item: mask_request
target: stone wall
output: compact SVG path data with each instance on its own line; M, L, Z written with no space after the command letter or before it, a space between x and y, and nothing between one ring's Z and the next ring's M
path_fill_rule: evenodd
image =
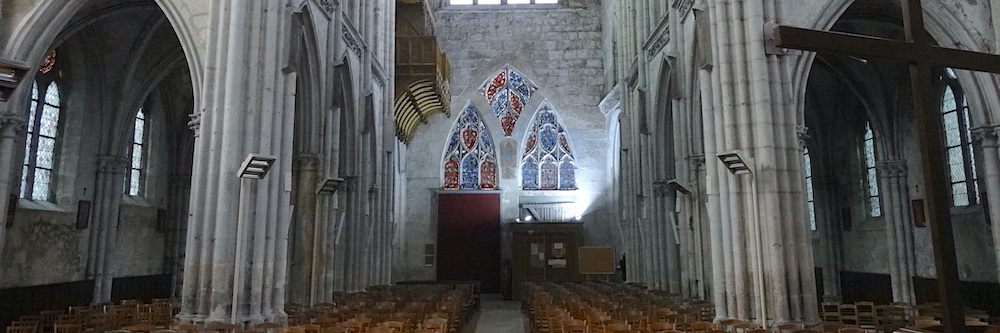
M592 0L558 6L444 6L435 13L437 19L435 29L443 50L449 56L451 68L451 114L456 115L470 102L478 109L497 143L503 139L503 133L484 96L478 92L479 86L506 64L513 66L540 88L527 103L511 136L521 152L527 126L539 105L547 98L557 111L575 149L578 191L521 191L517 169L513 175L501 173L499 183L501 190L501 221L510 222L517 218L520 196L576 196L587 231L586 245L613 245L610 224L596 219L604 203L602 194L607 193L605 119L597 105L605 94L602 28L603 12L599 1ZM441 160L446 139L456 118L438 114L428 119L428 123L418 130L406 153L406 215L394 273L394 280L434 279L436 268L423 266L424 244L436 243L436 224L432 202L436 190L441 187Z

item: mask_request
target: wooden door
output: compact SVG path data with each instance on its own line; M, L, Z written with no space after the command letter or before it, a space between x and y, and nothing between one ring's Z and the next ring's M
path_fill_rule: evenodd
M581 282L585 278L579 273L578 262L578 249L581 244L581 225L577 223L523 223L512 225L511 253L513 258L513 299L521 299L521 284L525 282L541 283L546 282Z
M499 193L440 193L438 197L438 244L437 281L480 281L481 293L500 293L502 268L501 259L501 249L500 201Z

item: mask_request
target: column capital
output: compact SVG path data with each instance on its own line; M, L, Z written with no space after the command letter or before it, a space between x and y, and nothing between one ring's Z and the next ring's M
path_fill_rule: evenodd
M669 195L669 188L667 180L658 180L653 182L653 192L655 196L659 197L663 197Z
M971 130L973 136L973 140L980 142L984 148L986 147L995 148L1000 147L1000 140L997 139L1000 138L1000 125L984 125Z
M197 138L200 133L201 119L204 112L195 112L188 115L190 120L187 124L189 128L193 131L193 136Z
M806 147L806 141L811 137L808 133L808 127L801 125L795 125L796 136L798 141L799 147L798 147L800 151L804 151Z
M12 137L11 138L18 136L26 131L26 120L21 114L8 113L0 114L0 131L4 138Z
M905 160L892 160L888 161L880 161L876 163L876 169L885 177L905 177L907 172L908 168L907 164Z
M104 173L125 174L126 170L128 167L128 159L119 156L103 155L98 157L98 171Z
M299 170L308 171L315 171L319 170L320 164L320 159L318 155L310 153L301 153L295 155L294 160Z

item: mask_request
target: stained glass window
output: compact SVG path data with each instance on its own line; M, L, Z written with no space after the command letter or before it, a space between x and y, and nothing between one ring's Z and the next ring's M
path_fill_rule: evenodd
M514 69L510 66L506 65L489 79L481 85L479 89L489 102L494 113L500 120L501 126L505 136L511 136L516 123L522 112L525 105L537 88Z
M458 116L447 140L442 161L443 183L442 188L447 190L470 189L496 189L497 166L495 150L492 136L482 119L478 110L473 105L467 105L460 115Z
M803 155L803 160L806 188L807 206L810 230L816 231L816 219L814 199L814 193L812 171L811 159L808 148L805 148Z
M52 201L52 189L53 173L56 157L56 143L58 135L58 127L61 110L60 92L57 83L51 82L43 88L35 81L32 88L24 156L22 168L22 176L19 197L41 201Z
M875 165L876 161L874 143L874 136L869 123L866 123L866 130L864 138L864 157L866 169L866 180L868 187L868 195L870 212L869 216L877 217L882 216L880 200L880 193L878 185L876 169Z
M953 205L958 206L966 206L980 201L974 151L972 150L969 111L969 107L964 95L953 70L947 68L945 74L940 77L943 89L941 107L945 135L946 151L952 191Z
M576 168L574 156L569 137L557 114L548 101L544 101L536 112L524 139L524 153L521 163L521 176L522 188L526 190L568 190L577 189L575 173Z
M143 177L144 158L146 134L147 125L144 111L141 107L137 112L134 120L133 135L133 141L131 149L131 153L130 168L129 172L126 176L126 193L131 196L139 196Z

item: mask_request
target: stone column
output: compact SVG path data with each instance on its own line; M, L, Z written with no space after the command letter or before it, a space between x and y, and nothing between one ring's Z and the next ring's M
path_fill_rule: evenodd
M261 50L281 50L287 45L290 13L281 0L268 0L249 2L237 0L212 0L204 78L197 95L199 136L195 139L185 274L180 321L194 323L235 321L241 325L284 321L284 304L288 227L291 216L291 203L285 176L291 169L295 73L282 72L288 61L279 56L282 52L257 52ZM270 155L277 158L266 178L258 180L238 178L238 169L248 154ZM241 262L237 262L237 242L244 244ZM236 269L241 270L242 284L235 284L234 277ZM242 238L237 237L238 224L243 224Z
M171 274L171 295L176 298L180 298L182 286L184 266L184 250L186 245L188 201L190 197L191 181L191 175L188 174L184 175L175 175L171 176L170 187L168 195L170 199L166 207L168 216L169 226L167 244L168 259L165 264L168 266L166 271Z
M907 168L905 160L894 160L892 161L880 162L876 164L881 192L883 216L889 241L890 271L892 281L893 301L913 303L915 300L912 278L914 271L914 266L912 233L910 225L910 200L907 182Z
M124 177L129 161L121 156L98 156L98 167L94 195L93 223L90 229L91 240L88 262L92 270L95 286L93 298L93 304L111 302L112 281L117 270L114 252L116 247L120 214L121 199L123 194Z
M979 178L985 186L987 206L990 207L988 217L992 230L992 234L994 242L994 246L993 250L1000 265L1000 152L997 151L1000 149L1000 126L996 125L988 125L973 130L974 139L979 142L981 146L984 165L979 167Z
M12 195L18 195L15 193L11 193L12 188L12 176L15 172L14 162L15 160L15 144L18 138L23 135L25 127L25 120L20 114L0 114L0 259L2 257L5 244L6 230L6 224L13 221L7 221L9 211L17 208L15 207L9 207L10 200L7 199ZM0 277L5 267L0 266Z
M320 277L319 273L322 254L317 255L317 245L326 237L316 229L318 220L322 213L317 207L317 199L315 191L318 181L319 159L316 155L307 153L296 156L295 166L297 170L294 181L297 185L295 215L295 224L290 227L293 246L289 266L290 273L289 284L289 301L300 304L312 304L319 291L318 281Z
M796 136L798 113L794 89L789 88L795 57L766 53L762 27L765 22L780 21L774 0L744 2L729 0L709 0L713 49L709 85L726 89L712 89L712 102L702 104L705 133L721 133L711 142L706 134L705 149L709 173L709 200L718 200L720 204L709 204L713 245L721 248L721 253L713 253L717 316L754 320L767 326L789 322L818 323L812 243L807 233L804 180L802 176L802 159ZM751 164L752 174L732 175L716 156L729 151L739 151L741 157ZM713 207L721 208L721 213L714 216Z
M675 190L668 188L666 182L658 181L655 188L656 199L660 207L661 218L656 221L656 228L658 228L658 235L655 248L660 254L662 271L658 273L660 281L660 288L671 293L682 293L681 282L681 259L679 242L680 236L675 228L677 195Z

